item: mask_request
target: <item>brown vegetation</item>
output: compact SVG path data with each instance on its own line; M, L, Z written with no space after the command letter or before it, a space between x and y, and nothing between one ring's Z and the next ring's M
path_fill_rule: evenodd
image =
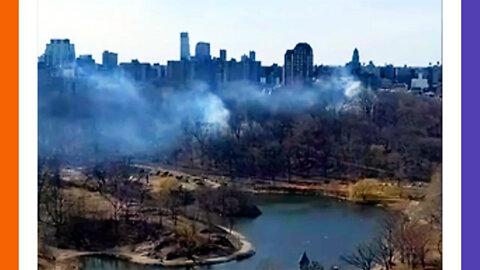
M220 192L210 191L202 186L202 192L194 191L201 186L195 185L195 189L185 189L182 184L189 184L180 177L175 177L169 173L156 176L154 171L128 165L123 162L104 162L89 168L83 168L76 177L68 177L61 165L54 167L44 165L39 173L39 184L43 185L39 203L39 233L41 246L90 252L102 251L111 251L124 247L129 251L154 260L182 260L201 261L207 258L229 255L241 248L241 244L237 237L220 228L210 219L202 218L218 215L230 224L230 231L233 226L230 216L236 214L241 205L232 203L233 200L246 202L241 193L225 193L221 198L217 196ZM208 200L211 205L225 205L224 212L217 212L218 208L200 207L199 199L201 194L209 194ZM54 261L56 256L51 256L50 261ZM158 178L163 178L160 184ZM221 199L224 204L217 201Z
M280 179L289 180L295 177L310 178L318 177L329 179L388 178L411 181L428 181L432 171L441 161L441 104L438 100L419 97L403 93L378 92L368 100L368 109L361 111L343 109L338 111L328 107L328 103L316 105L305 112L282 110L239 102L226 104L229 108L231 115L227 126L218 131L214 126L197 121L186 121L184 125L183 141L167 160L167 162L230 176L232 178L247 177L275 180ZM359 95L357 103L365 104L364 95Z
M396 269L441 269L442 256L441 213L441 175L438 169L432 176L431 184L426 190L424 198L413 206L402 211L393 213L383 220L380 225L381 230L378 236L372 242L364 244L358 247L356 251L341 257L343 261L359 269L366 270L370 270L376 265L381 265L385 270ZM369 181L368 186L374 182Z

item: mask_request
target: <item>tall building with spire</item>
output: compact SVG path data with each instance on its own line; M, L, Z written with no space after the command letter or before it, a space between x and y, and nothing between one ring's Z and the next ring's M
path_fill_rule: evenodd
M190 60L190 50L189 41L189 37L187 32L184 32L180 33L180 60Z
M352 74L358 74L360 71L361 64L360 63L359 52L357 48L355 48L353 52L352 58L350 62L347 63L347 66Z
M352 56L352 63L358 65L359 65L360 61L359 60L359 52L357 48L355 48Z

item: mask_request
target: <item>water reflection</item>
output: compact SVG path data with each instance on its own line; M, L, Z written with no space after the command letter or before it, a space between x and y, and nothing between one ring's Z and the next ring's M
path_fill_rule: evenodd
M304 249L311 259L317 260L327 267L336 264L340 264L338 260L339 256L354 249L357 245L372 238L378 228L377 223L385 214L384 210L378 207L357 205L347 202L340 202L333 199L311 196L281 195L268 195L259 198L259 205L263 214L255 219L241 219L237 221L234 229L244 234L255 247L257 254L246 260L218 265L201 267L197 269L234 270L249 270L259 269L266 264L278 266L285 270L298 269L297 261ZM84 270L144 270L161 269L157 267L147 267L107 258L83 258Z

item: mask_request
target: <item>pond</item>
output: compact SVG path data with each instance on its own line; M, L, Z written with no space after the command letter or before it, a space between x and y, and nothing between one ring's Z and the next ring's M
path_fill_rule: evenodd
M327 269L333 265L342 265L338 257L354 249L358 245L373 238L378 230L378 223L386 214L385 210L378 207L355 204L334 199L317 196L283 195L264 195L257 197L259 206L263 214L255 219L240 219L236 221L234 229L244 235L254 245L256 253L253 257L240 261L235 261L218 265L201 267L197 269L234 270L276 269L290 270L298 269L298 261L302 253L306 251L310 259L319 261ZM145 267L112 259L93 257L82 258L85 270L147 270L160 269L157 267ZM267 266L278 266L274 268L267 268ZM345 266L340 269L347 269Z

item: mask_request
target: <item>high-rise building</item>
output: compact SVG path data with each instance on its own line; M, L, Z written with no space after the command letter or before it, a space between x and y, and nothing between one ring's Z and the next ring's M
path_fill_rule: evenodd
M189 37L187 32L183 32L181 33L180 34L180 59L183 60L190 60L190 50L189 41Z
M165 65L161 65L158 63L154 63L152 67L152 71L154 72L154 78L158 80L163 80L166 78L167 70L167 66Z
M296 85L311 84L313 77L313 51L308 43L298 43L293 50L289 50L285 53L284 76L284 85Z
M122 71L128 76L136 81L147 81L151 77L153 73L151 70L151 65L148 63L142 63L137 60L138 59L134 59L130 62L124 63L120 63L119 66Z
M189 61L168 61L167 64L166 77L169 82L175 84L173 85L181 84L185 83L193 79L194 73L194 67L193 62Z
M277 64L274 64L270 66L262 66L260 71L261 81L263 84L270 85L277 85L281 84L282 78L282 67Z
M284 57L284 75L283 73L284 83L286 85L293 84L293 76L294 78L293 71L293 58L294 50L287 50Z
M105 69L113 69L117 67L118 58L118 54L116 53L111 52L107 51L104 51L102 55L102 64Z
M226 77L227 81L249 81L255 83L260 82L261 70L261 61L256 61L250 57L246 55L241 55L241 61L237 62L235 59L231 59L231 60L227 62L227 75ZM255 55L250 54L251 57Z
M51 39L49 44L46 45L46 49L44 55L45 65L49 67L71 67L75 60L75 51L74 44L70 43L69 39Z
M86 76L92 74L96 69L96 65L95 61L92 56L93 55L87 54L85 55L78 55L80 56L76 59L76 63L75 72L76 76Z
M206 42L199 42L196 44L195 51L195 58L198 60L209 60L211 59L210 50L210 44Z
M227 57L227 51L224 49L220 49L220 60L222 61L226 61Z
M250 51L249 53L249 57L251 61L255 61L255 55L256 57L255 51Z
M227 81L227 64L228 66L227 57L227 51L224 49L220 49L219 58L216 62L216 68L217 66L216 75L216 79L218 85Z

